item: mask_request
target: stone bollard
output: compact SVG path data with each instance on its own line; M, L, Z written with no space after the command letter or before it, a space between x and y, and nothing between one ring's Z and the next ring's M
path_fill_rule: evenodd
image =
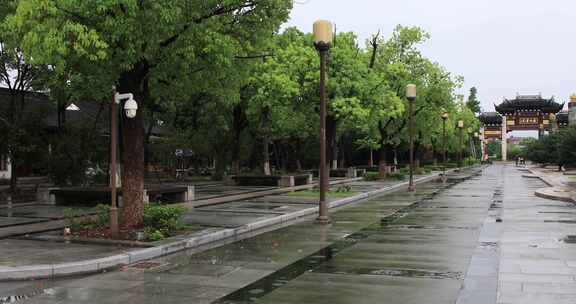
M307 180L306 184L308 184L308 185L313 183L313 175L314 174L311 173L307 174L308 178L307 176Z
M229 186L236 186L237 184L235 179L233 178L236 176L232 175L225 175L223 179L224 185Z
M50 187L46 188L38 188L37 192L36 193L36 199L38 203L50 204L51 205L56 205L56 198L55 194L51 194L52 190L57 190L60 188L56 187Z
M186 202L190 202L195 200L195 187L194 185L191 185L187 186L186 198Z
M149 203L150 201L149 196L146 189L144 189L143 192L143 202L145 203Z
M294 176L281 176L279 181L278 184L279 187L294 187L295 183L294 178Z
M357 172L355 168L354 167L351 167L347 168L346 178L350 179L352 178L356 178L357 176Z

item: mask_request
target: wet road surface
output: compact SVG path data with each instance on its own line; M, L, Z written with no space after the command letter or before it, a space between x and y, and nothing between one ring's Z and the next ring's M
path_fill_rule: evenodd
M533 189L544 187L538 180L522 179L520 172L510 166L494 165L484 170L483 174L457 184L430 183L419 186L416 193L398 192L342 208L332 213L333 224L329 226L316 225L311 218L288 227L200 252L196 250L137 264L120 270L86 277L54 281L0 283L0 295L20 295L18 303L402 303L497 303L537 303L560 303L529 301L530 294L523 295L524 290L536 290L529 282L545 279L544 273L529 279L523 270L545 272L548 266L560 262L566 265L569 255L575 253L570 244L550 241L550 232L565 236L571 224L558 222L576 220L576 210L569 204L534 198ZM575 280L573 274L551 278L563 282L562 291L572 288ZM555 246L567 249L563 254L553 250ZM566 293L554 299L567 299ZM550 247L549 251L535 250ZM525 296L524 302L516 301Z

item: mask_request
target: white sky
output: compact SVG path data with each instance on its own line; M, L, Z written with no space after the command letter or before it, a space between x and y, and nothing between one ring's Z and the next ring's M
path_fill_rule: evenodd
M517 94L537 94L541 92L545 98L554 95L559 102L566 102L570 94L576 91L576 37L576 1L570 0L391 0L296 0L290 21L283 26L295 26L306 32L311 31L312 23L317 19L331 20L337 25L338 31L352 31L357 33L363 46L365 40L380 29L387 38L397 24L418 26L431 33L431 38L422 48L423 54L444 66L453 73L464 76L466 82L463 90L466 94L471 86L477 86L483 110L494 111L493 104L501 102L503 97L513 97Z

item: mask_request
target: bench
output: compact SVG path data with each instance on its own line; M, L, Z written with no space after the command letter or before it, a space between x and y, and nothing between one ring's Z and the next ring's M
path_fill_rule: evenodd
M366 173L364 169L360 170L355 168L356 167L350 167L348 168L330 169L329 177L344 178L355 178L361 176L360 174ZM319 170L315 169L316 170L312 170L306 171L311 173L314 177L318 177L319 175Z
M302 174L300 175L294 175L272 176L235 176L231 177L235 182L236 186L258 186L281 187L290 187L302 185L306 185L312 183L312 178L310 174Z
M109 187L94 187L88 188L72 187L70 188L54 188L49 191L50 203L58 205L69 205L94 206L101 203L108 204L111 202L111 192ZM144 202L155 201L166 203L170 203L189 202L195 200L194 190L194 186L163 186L159 187L151 187L144 190ZM122 197L122 189L117 189L117 200L121 207Z

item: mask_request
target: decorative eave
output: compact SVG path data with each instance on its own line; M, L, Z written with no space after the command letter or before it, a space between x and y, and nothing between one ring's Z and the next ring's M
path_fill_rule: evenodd
M556 115L556 123L559 125L567 126L569 121L569 113L566 111L562 111L557 114Z
M564 106L564 103L561 104L554 101L554 97L547 99L542 98L540 95L519 95L514 99L506 99L499 105L495 104L495 108L498 113L505 115L516 113L518 111L540 111L547 114L551 113L555 114L561 111Z
M502 123L502 116L497 112L482 112L478 117L479 120L486 126L492 125L497 126L501 125Z

